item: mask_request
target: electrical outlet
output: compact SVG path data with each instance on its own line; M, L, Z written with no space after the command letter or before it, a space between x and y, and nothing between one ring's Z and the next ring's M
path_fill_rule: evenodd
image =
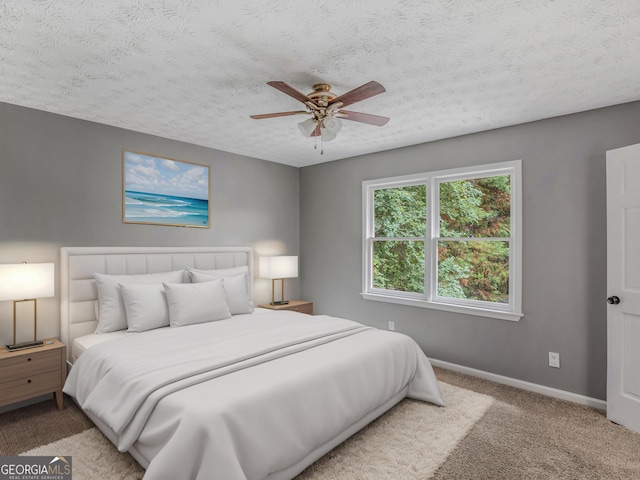
M391 331L395 331L395 322L393 321L389 321L388 324L388 329Z
M560 368L560 357L559 353L551 352L549 352L549 366L552 367L556 368Z

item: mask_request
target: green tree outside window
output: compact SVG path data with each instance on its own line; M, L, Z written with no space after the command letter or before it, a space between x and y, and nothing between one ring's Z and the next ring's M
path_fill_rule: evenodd
M439 236L437 242L437 294L443 297L501 303L509 303L509 241L511 225L510 211L511 205L511 180L509 174L489 177L439 182ZM425 258L425 243L427 239L427 185L415 185L376 189L373 198L374 205L373 280L373 288L424 294L425 276L429 259Z

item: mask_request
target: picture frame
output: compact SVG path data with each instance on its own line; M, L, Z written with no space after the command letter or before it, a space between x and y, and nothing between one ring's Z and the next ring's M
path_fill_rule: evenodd
M211 228L210 215L210 166L146 153L123 149L122 158L123 185L122 192L122 217L124 223L142 224L196 228Z

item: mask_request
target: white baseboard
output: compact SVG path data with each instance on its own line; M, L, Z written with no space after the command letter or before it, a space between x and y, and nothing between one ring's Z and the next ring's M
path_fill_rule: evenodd
M606 401L562 390L528 382L472 368L439 360L430 358L432 365L441 368L450 370L502 384L545 395L602 410L606 410L607 405Z

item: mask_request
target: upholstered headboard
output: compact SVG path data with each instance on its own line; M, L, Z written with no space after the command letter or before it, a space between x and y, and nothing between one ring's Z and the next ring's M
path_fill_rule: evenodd
M208 269L226 268L245 265L249 267L249 278L253 279L253 250L249 247L62 247L60 261L61 281L61 340L67 347L67 351L70 359L71 345L76 337L93 333L97 326L95 311L95 302L97 298L97 291L93 274L98 273L118 275L131 274L157 273L189 268ZM249 284L251 298L252 296L252 280Z

